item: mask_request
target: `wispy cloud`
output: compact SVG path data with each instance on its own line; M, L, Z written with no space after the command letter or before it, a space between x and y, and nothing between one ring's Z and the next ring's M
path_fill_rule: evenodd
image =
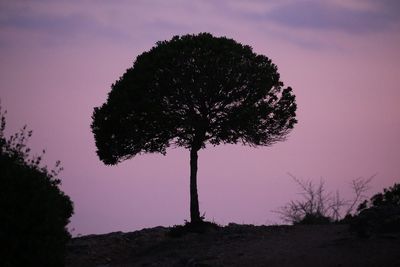
M152 42L178 34L208 31L218 34L225 35L251 31L258 35L266 35L278 37L297 45L315 48L324 45L315 38L311 41L302 31L307 31L308 36L326 34L334 31L353 35L386 31L400 23L400 1L390 0L375 1L371 0L328 0L324 1L312 0L272 0L268 1L256 0L239 0L235 1L223 0L186 1L180 0L163 1L159 0L141 0L131 1L125 0L113 1L87 0L53 1L47 0L25 1L21 0L5 1L0 1L0 45L7 43L12 46L12 41L28 39L33 43L34 39L42 43L54 43L61 44L65 42L102 41L114 43Z
M247 12L247 18L267 22L273 22L286 27L307 29L321 31L327 31L334 30L354 34L359 34L389 30L394 25L398 25L400 21L400 1L386 0L378 2L374 1L348 1L336 0L326 1L304 0L302 1L287 1L282 4L276 5L262 13L259 11L252 12Z
M89 12L85 12L85 6L77 7L61 4L52 9L51 4L46 1L37 1L36 3L16 1L16 3L5 4L4 2L0 4L0 29L4 33L0 35L0 42L4 44L10 41L9 35L15 36L20 35L22 39L24 35L32 36L33 35L38 36L42 43L57 43L72 42L76 40L99 38L118 41L125 40L129 37L125 32L110 24L105 23Z

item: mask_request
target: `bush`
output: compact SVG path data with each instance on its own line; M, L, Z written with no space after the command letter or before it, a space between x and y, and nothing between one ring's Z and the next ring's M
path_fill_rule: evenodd
M328 224L332 222L332 219L319 213L308 213L304 215L304 216L301 220L297 222L292 222L295 224Z
M341 223L345 223L353 215L351 215L357 204L358 204L365 198L364 193L368 190L369 186L368 185L374 176L367 179L360 178L352 180L351 185L353 192L353 198L348 200L341 198L337 190L335 194L326 191L324 182L320 180L319 184L315 184L311 180L305 181L299 179L292 175L290 175L292 178L301 189L300 193L303 199L298 200L292 200L275 212L280 214L282 219L286 222L294 224L318 224Z
M172 227L168 234L171 237L181 237L187 234L192 233L202 234L212 231L210 232L217 230L221 228L217 223L211 222L200 220L202 221L196 222L187 222L186 220L184 225L176 225Z
M26 147L26 142L33 133L25 128L7 139L4 135L5 124L5 117L0 108L0 207L1 214L0 223L0 239L2 243L2 248L0 254L1 266L64 266L65 246L70 237L66 227L73 212L72 200L59 189L60 180L55 177L61 170L58 161L55 169L50 171L45 167L40 167L42 156L33 157L29 156L30 149Z
M357 214L351 219L351 229L360 235L366 237L374 233L400 232L400 184L395 184L391 187L384 189L383 193L375 194L369 201L365 201L359 205Z

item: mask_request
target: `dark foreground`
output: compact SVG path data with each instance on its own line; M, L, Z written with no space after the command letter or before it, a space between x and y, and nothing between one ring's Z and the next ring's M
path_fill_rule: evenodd
M104 235L93 235L74 238L68 246L67 266L97 267L148 266L269 266L275 267L296 266L312 267L317 266L329 267L362 266L400 266L400 234L376 235L366 239L350 234L346 225L314 225L292 226L254 226L230 224L229 226L203 234L190 233L180 237L172 237L168 236L169 228L159 227L128 233L117 232Z

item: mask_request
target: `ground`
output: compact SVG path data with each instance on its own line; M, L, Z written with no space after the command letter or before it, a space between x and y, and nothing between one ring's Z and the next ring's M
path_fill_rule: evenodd
M261 266L279 267L292 266L306 267L319 266L327 267L367 266L400 266L400 234L384 234L374 235L367 238L361 238L349 232L347 225L308 225L286 226L259 226L231 224L218 230L211 230L204 234L191 233L178 237L169 236L170 228L159 227L128 233L117 232L103 235L92 235L75 238L68 244L67 267L111 267L134 266Z

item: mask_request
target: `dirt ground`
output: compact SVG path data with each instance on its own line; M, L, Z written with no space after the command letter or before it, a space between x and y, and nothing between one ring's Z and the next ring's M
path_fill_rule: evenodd
M75 238L68 244L67 266L88 267L157 266L259 266L281 267L290 266L309 267L318 266L329 267L362 266L391 267L400 266L400 235L396 234L376 235L366 238L360 238L350 233L347 225L309 225L287 226L256 226L231 224L228 226L202 234L191 233L180 237L172 237L168 236L169 228L159 227L128 233L117 232L104 235L92 235Z

